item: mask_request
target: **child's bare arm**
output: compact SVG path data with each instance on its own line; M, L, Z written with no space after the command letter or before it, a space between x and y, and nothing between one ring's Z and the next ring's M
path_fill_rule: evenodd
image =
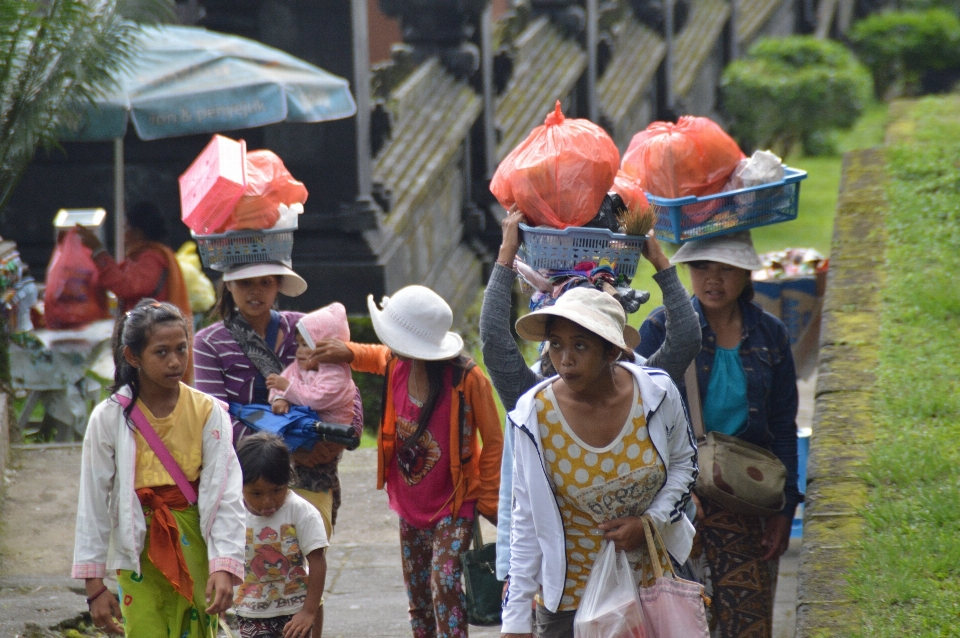
M278 374L270 374L266 380L266 386L270 389L275 389L281 391L286 390L290 384L289 380Z
M304 638L311 635L311 630L320 610L325 581L327 567L325 553L325 548L319 548L306 555L309 568L306 599L302 610L293 617L285 626L283 632L284 638Z

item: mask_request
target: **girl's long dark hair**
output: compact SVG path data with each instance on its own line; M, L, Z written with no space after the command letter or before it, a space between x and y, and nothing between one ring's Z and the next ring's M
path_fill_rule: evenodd
M434 361L424 361L428 383L428 394L420 410L417 427L413 434L401 445L401 450L406 450L414 446L426 430L432 417L444 387L444 380L445 372L448 366L455 369L466 370L470 360L467 356L462 353L453 359ZM411 365L411 374L415 373Z
M140 382L137 369L128 363L123 352L129 346L136 356L141 356L147 345L153 329L156 325L163 323L180 323L188 336L189 334L186 321L181 312L175 305L165 302L159 302L150 298L144 298L133 309L120 316L115 326L111 342L115 366L114 383L109 389L112 395L125 385L129 385L132 392L132 401L124 411L125 416L129 417L140 391Z

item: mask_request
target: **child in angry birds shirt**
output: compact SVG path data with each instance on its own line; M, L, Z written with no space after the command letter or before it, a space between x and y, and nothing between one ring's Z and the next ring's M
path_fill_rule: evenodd
M328 543L322 517L315 508L288 488L292 472L289 452L281 438L267 433L261 433L242 439L236 449L243 475L243 499L247 511L246 586L237 591L235 601L241 638L263 638L271 636L279 638L318 638L322 635L323 609L322 595L326 571L325 549Z

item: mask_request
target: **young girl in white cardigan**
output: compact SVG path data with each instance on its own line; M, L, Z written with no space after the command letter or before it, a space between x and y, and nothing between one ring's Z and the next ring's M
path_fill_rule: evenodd
M113 338L116 369L112 396L94 408L84 440L74 559L72 577L84 579L93 623L107 633L148 638L174 636L202 637L215 635L218 615L231 606L234 585L240 583L244 574L245 532L241 472L232 444L232 426L228 415L216 400L182 383L188 362L189 329L177 307L146 298L118 322ZM119 600L103 584L107 569L117 574Z

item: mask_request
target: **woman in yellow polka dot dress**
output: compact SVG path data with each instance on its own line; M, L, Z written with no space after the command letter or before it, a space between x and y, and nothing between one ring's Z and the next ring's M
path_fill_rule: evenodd
M561 296L556 304L525 316L517 322L517 331L524 339L549 342L549 356L559 375L533 386L508 416L515 433L514 507L512 516L510 578L504 604L502 632L507 637L573 637L573 620L602 540L614 542L617 550L625 550L635 568L643 566L643 529L640 517L646 515L656 524L673 559L682 564L690 550L695 529L683 514L696 478L696 450L678 391L667 373L629 363L640 336L628 325L621 305L609 295L590 288L576 288ZM669 571L669 559L662 557L663 566ZM535 597L536 613L530 608Z

